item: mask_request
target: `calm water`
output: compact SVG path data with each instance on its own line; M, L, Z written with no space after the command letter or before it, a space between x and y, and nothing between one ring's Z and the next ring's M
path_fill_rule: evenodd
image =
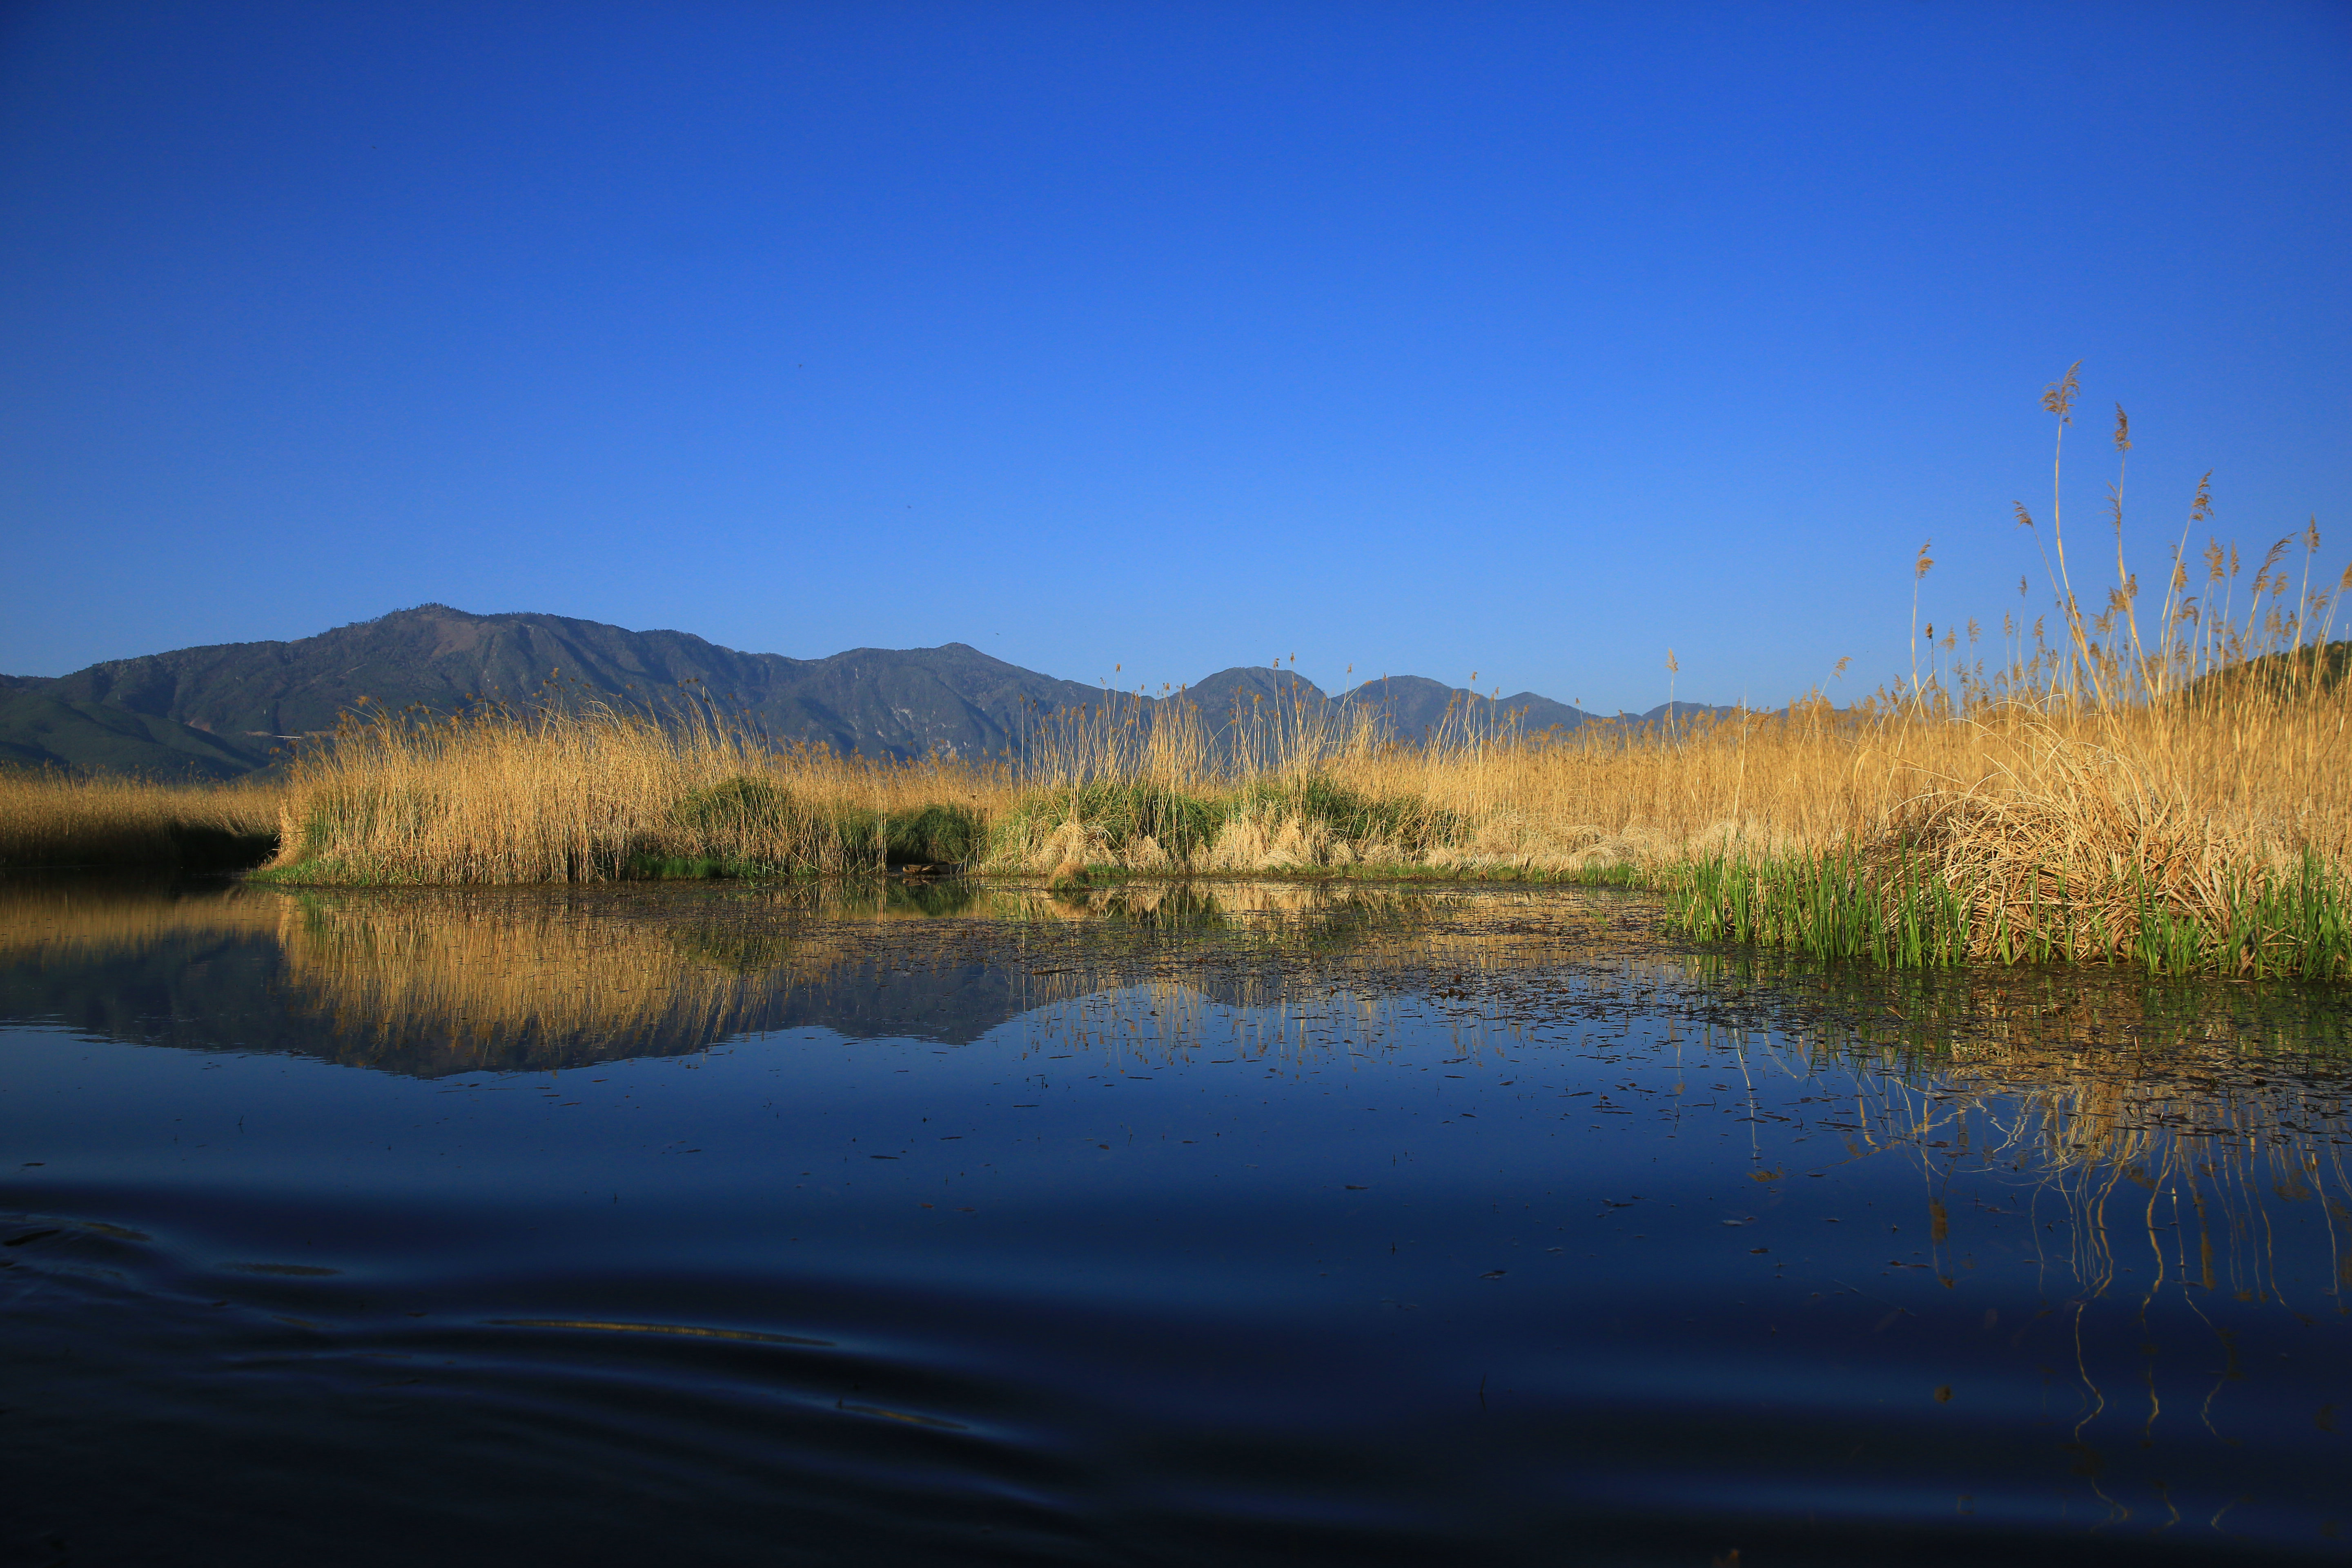
M24 1563L1788 1563L2341 1556L2352 1549L2350 1015L2336 992L2013 972L1912 979L1823 973L1663 943L1640 900L1570 892L1336 893L1285 886L1135 890L1080 901L950 887L820 896L719 889L567 894L339 894L17 881L0 889L0 1553Z

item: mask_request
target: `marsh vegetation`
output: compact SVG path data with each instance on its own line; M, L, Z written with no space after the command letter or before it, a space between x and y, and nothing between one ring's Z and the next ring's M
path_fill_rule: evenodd
M71 773L51 769L0 769L0 871L55 867L131 867L219 869L252 866L276 851L285 790L279 782L165 783L119 774Z

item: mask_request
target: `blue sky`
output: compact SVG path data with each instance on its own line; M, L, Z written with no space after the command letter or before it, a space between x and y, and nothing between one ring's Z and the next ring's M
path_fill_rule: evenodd
M1996 622L2037 560L2009 506L2049 504L2048 381L2084 361L2068 514L2087 542L2112 470L2109 405L2126 405L2137 441L2126 496L2137 564L2156 574L2200 472L2215 470L2216 531L2257 549L2317 515L2331 576L2352 543L2352 9L2340 5L114 5L77 2L0 11L0 671L39 674L185 644L300 636L419 602L549 611L798 656L960 640L1053 675L1149 687L1289 656L1322 686L1407 671L1617 708L1677 697L1779 702L1855 658L1841 691L1906 668L1912 555L1934 538L1924 613Z

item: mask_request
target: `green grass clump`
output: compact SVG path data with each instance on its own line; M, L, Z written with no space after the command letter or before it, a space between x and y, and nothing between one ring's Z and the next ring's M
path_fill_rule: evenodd
M1964 891L1951 888L1917 857L1905 854L1872 866L1857 852L1845 850L1815 856L1709 857L1666 869L1662 887L1670 925L1697 940L1783 947L1820 959L1857 959L1904 968L1939 967L1968 962L1973 910Z
M987 832L978 815L960 805L931 804L908 816L853 808L837 810L829 823L845 866L962 865L979 857L985 844Z
M672 820L689 835L709 838L723 837L778 836L791 832L800 822L790 794L769 780L738 774L690 792L672 809Z
M1668 868L1661 881L1669 925L1696 940L1775 946L1822 960L1851 960L1910 970L1983 963L2105 962L2137 966L2151 975L2217 974L2246 978L2352 979L2352 890L2310 851L2292 874L2253 869L2234 875L2217 908L2189 908L2137 876L2122 889L2069 886L2062 878L2036 879L2003 898L1952 880L1920 853L1868 854L1851 847L1824 853L1752 857L1717 856Z
M1214 844L1228 823L1248 819L1294 820L1323 826L1333 838L1358 844L1381 844L1414 855L1450 839L1467 825L1458 814L1433 808L1416 796L1375 796L1349 788L1325 774L1255 780L1215 793L1193 794L1146 781L1116 778L1036 789L1023 795L997 821L993 841L1000 856L1013 858L1066 823L1082 824L1116 857L1149 838L1180 866Z
M768 779L736 774L690 791L670 809L668 826L656 842L626 855L620 875L632 879L695 879L786 876L814 869L812 825L788 792Z
M680 855L637 854L628 857L620 871L624 880L678 880L721 879L793 875L800 868L790 863L772 860L751 860L730 857Z
M1433 807L1414 795L1374 796L1353 790L1325 774L1312 773L1298 778L1260 780L1243 790L1227 814L1234 816L1262 814L1285 815L1323 825L1335 837L1351 842L1391 844L1410 853L1420 853L1456 837L1468 824L1458 814Z
M1181 860L1212 843L1231 814L1223 804L1141 780L1101 779L1083 784L1046 787L1024 795L1001 818L996 828L998 844L1024 844L1074 820L1099 832L1111 850L1120 853L1146 837L1153 839L1170 855Z
M365 843L386 837L415 835L431 815L431 804L414 789L348 786L317 792L310 800L302 816L298 859L305 861L331 854L339 844Z
M259 866L245 873L246 881L297 887L318 885L350 886L373 885L382 879L369 875L363 868L353 867L339 857L314 857L299 861Z
M2239 878L2228 900L2228 918L2219 922L2182 922L2149 900L2143 922L2140 954L2151 972L2187 973L2208 968L2255 977L2289 974L2325 980L2352 979L2352 891L2315 853L2306 850L2294 876L2251 875Z
M1654 885L1654 878L1652 873L1633 863L1617 862L1591 864L1558 873L1552 879L1577 886L1626 889L1648 889Z
M682 800L671 814L681 841L635 858L636 874L661 877L740 877L917 865L961 865L978 857L985 843L985 828L977 814L961 805L929 804L909 814L837 806L819 812L803 808L788 792L769 780L739 775L697 790Z

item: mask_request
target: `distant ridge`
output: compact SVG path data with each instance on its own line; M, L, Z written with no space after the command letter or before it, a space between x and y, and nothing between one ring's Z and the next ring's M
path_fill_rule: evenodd
M1385 710L1397 738L1411 742L1421 742L1444 731L1450 723L1496 724L1510 714L1522 732L1534 733L1550 730L1571 731L1597 716L1528 691L1507 697L1484 697L1465 689L1449 688L1426 678L1401 675L1366 682L1348 693L1343 700Z
M908 650L860 648L814 660L736 651L685 632L643 631L535 612L478 615L431 603L296 640L213 645L105 662L58 678L0 676L0 760L32 765L226 779L271 765L297 737L328 731L362 697L396 710L417 704L450 711L471 698L524 701L549 687L619 702L657 701L690 689L705 692L782 742L810 742L850 752L905 758L941 753L968 758L1016 748L1029 715L1105 701L1105 690L1015 667L960 643ZM1595 716L1529 692L1496 700L1411 675L1369 681L1335 700L1292 672L1241 666L1206 678L1183 693L1213 726L1256 697L1284 696L1314 710L1339 702L1381 710L1398 739L1417 742L1445 725L1449 705L1487 722L1517 710L1524 730L1574 729ZM1156 700L1121 696L1150 712Z

